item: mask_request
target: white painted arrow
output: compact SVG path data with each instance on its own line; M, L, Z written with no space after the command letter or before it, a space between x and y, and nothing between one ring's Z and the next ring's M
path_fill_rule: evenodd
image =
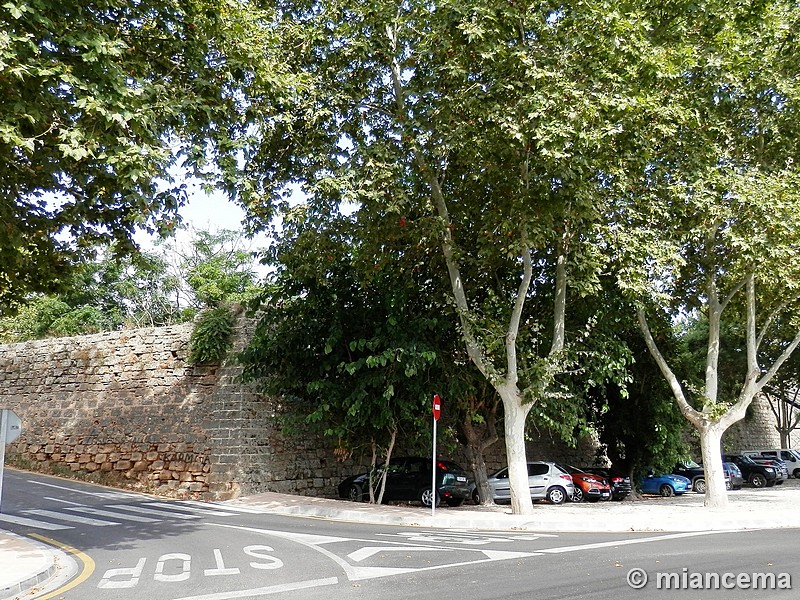
M367 546L348 554L348 558L354 562L360 562L380 552L446 552L450 550L438 548L423 547L415 546L402 547L392 546Z

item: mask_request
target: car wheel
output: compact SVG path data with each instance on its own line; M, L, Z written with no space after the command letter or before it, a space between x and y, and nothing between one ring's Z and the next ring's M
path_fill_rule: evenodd
M764 487L767 483L765 476L759 473L755 473L751 475L750 482L753 487L760 488Z
M793 470L793 476L796 478L800 479L800 468Z
M575 485L574 487L574 491L571 497L571 501L575 503L579 503L584 500L584 496L582 491L579 486Z
M564 503L567 498L566 490L558 486L554 486L549 489L546 494L546 498L549 503L558 505Z
M659 492L662 497L669 497L673 496L675 492L673 488L669 485L668 484L664 484L659 488Z
M732 484L730 481L731 480L727 480L725 484L726 490L730 491L731 490L733 489Z
M475 505L479 505L480 503L480 497L477 488L472 491L472 500Z
M434 495L430 487L422 489L419 495L419 498L422 504L426 507L431 507ZM438 506L440 501L438 494L435 496L436 506Z
M706 483L704 478L699 478L694 481L693 485L693 489L696 493L705 494L706 492Z
M363 495L361 487L357 484L353 484L349 489L348 494L348 499L353 502L360 502L364 500Z
M461 498L447 498L446 501L447 505L451 507L457 507L462 505L465 499Z

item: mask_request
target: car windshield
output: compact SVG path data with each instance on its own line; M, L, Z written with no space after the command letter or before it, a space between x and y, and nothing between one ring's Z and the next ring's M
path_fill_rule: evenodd
M690 459L688 459L683 463L686 468L689 469L701 468L701 465Z

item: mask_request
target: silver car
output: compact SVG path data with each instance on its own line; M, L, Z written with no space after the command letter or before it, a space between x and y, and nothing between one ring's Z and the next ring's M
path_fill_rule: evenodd
M560 504L572 497L574 490L572 476L552 462L536 461L528 463L528 480L532 499L544 499L553 504ZM497 502L510 501L511 497L508 471L506 467L489 476L488 482L493 494L493 499Z

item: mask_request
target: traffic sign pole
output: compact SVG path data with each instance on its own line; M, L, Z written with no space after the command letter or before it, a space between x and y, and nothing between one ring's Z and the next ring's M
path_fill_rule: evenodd
M8 422L9 420L8 411L4 409L0 409L0 513L2 513L2 493L4 473L5 447L6 443Z
M435 516L435 509L437 496L436 475L436 470L437 462L436 457L437 451L436 447L437 439L437 424L440 416L441 402L439 395L434 393L432 409L433 423L433 432L432 455L432 485L431 489L432 493L431 500L432 517Z
M19 418L13 411L6 409L0 409L0 512L2 512L2 492L4 471L5 449L6 444L10 443L17 439L21 432L21 422Z

